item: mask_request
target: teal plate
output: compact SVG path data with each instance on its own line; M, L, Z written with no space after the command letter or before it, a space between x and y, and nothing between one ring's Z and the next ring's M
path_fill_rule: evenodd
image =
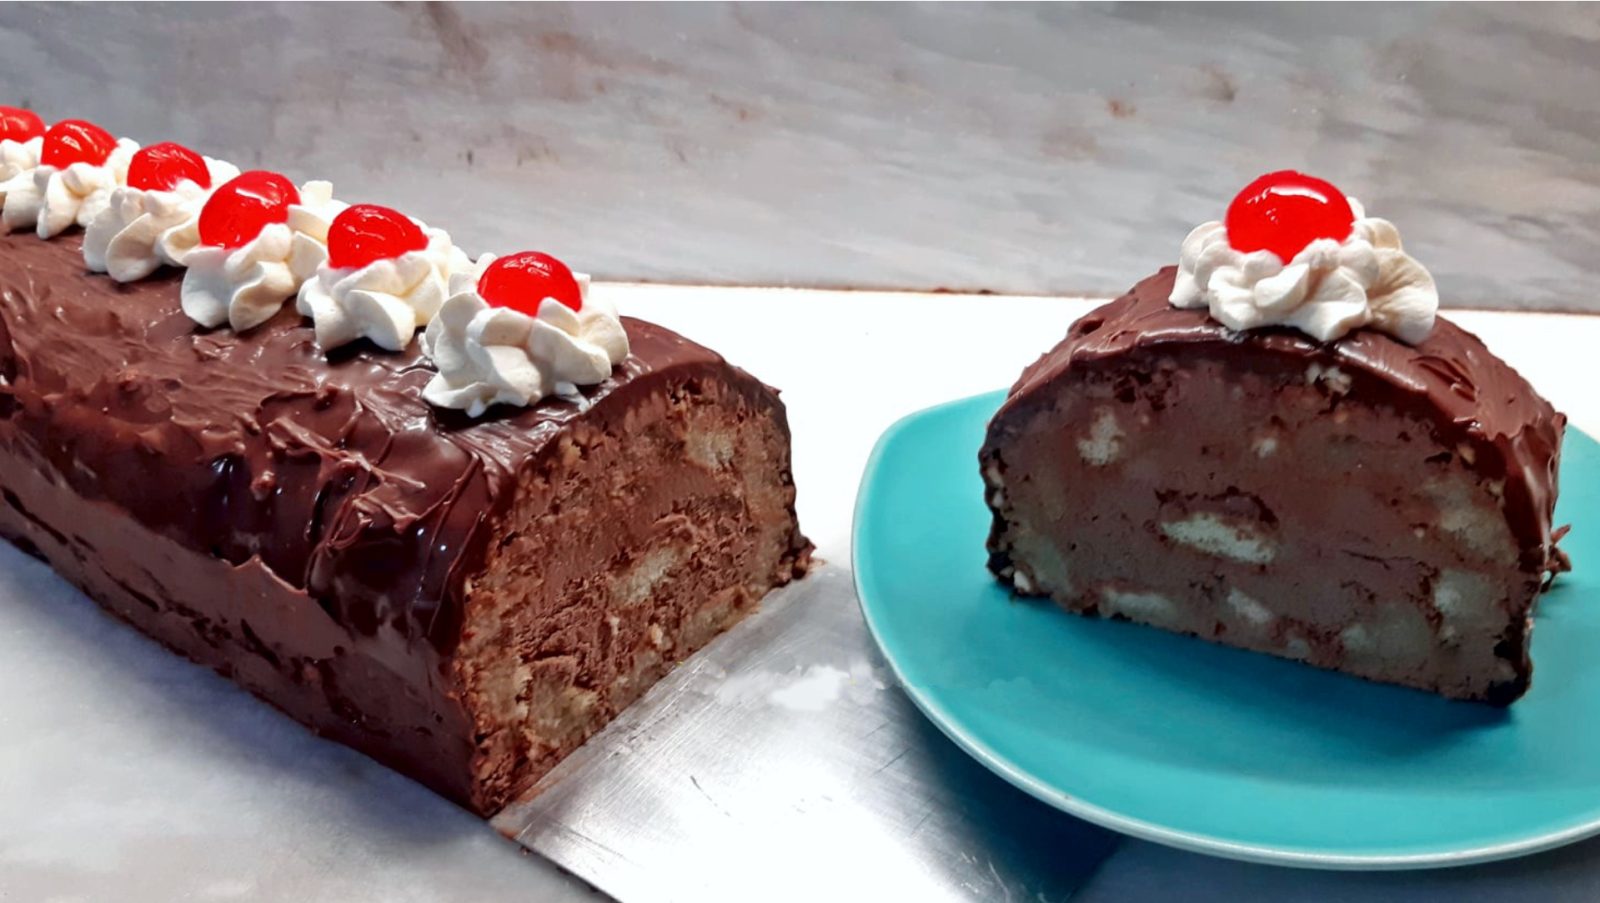
M1456 865L1522 855L1600 833L1600 542L1600 529L1581 523L1563 543L1577 564L1540 603L1534 640L1535 681L1530 693L1508 710L1446 700L1129 624L1076 617L1044 604L1012 599L987 573L984 547L989 522L976 460L987 421L1004 396L998 392L926 410L894 424L880 440L867 467L857 505L853 554L861 606L872 632L912 700L957 744L1017 787L1074 815L1124 833L1186 849L1247 860L1323 868L1384 869ZM1600 512L1600 445L1570 429L1564 450L1557 524Z

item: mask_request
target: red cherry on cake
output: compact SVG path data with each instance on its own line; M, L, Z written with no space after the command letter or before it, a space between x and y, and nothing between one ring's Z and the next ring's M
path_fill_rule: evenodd
M61 169L80 162L98 166L104 163L116 146L116 139L110 133L98 126L82 120L63 120L53 125L45 132L40 159L43 165Z
M169 191L174 189L184 180L192 181L204 189L211 186L211 177L203 156L175 142L164 142L140 149L131 159L127 175L127 184L136 189Z
M251 241L268 225L287 221L290 206L299 202L299 194L293 183L281 174L258 170L245 172L219 187L202 208L198 224L201 242L206 245L228 248L239 247Z
M360 204L346 208L331 223L328 236L329 266L338 269L364 267L378 260L395 258L405 253L425 249L428 243L427 235L413 220L395 210L378 205Z
M553 298L574 311L580 311L582 307L581 291L577 281L568 267L556 258L539 252L526 251L494 259L479 278L477 292L489 305L509 308L535 317L544 298Z
M30 110L0 105L0 140L11 140L17 142L23 142L45 133L45 127L41 118Z
M1344 193L1328 182L1290 170L1265 174L1252 182L1237 195L1228 208L1225 225L1229 243L1235 250L1246 253L1258 250L1270 250L1286 263L1313 241L1324 238L1343 242L1351 233L1355 217Z

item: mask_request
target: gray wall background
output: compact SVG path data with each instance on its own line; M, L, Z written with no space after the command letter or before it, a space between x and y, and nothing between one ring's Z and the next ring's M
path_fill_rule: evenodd
M341 198L387 202L452 231L474 251L543 247L602 277L668 281L1108 294L1172 259L1190 226L1219 214L1236 189L1263 170L1298 166L1330 179L1400 225L1409 249L1434 271L1449 304L1600 311L1592 286L1600 266L1600 5L1252 5L328 4L0 5L1 102L32 105L49 119L79 115L146 142L171 138L245 165L331 179Z

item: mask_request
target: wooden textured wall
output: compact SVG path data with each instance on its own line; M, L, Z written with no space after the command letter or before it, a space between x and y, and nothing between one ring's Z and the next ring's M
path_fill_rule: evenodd
M1217 215L1236 189L1262 170L1299 166L1329 178L1399 225L1411 251L1434 270L1450 303L1600 310L1592 285L1600 265L1600 6L1552 4L938 5L645 4L523 5L439 4L0 5L5 102L32 104L48 117L80 115L142 140L173 138L247 165L330 179L344 199L388 201L453 232L473 250L542 246L605 278L1055 293L1114 292L1173 258L1189 226Z

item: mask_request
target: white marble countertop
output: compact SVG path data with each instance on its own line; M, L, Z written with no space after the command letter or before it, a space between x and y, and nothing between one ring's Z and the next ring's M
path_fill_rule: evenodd
M341 197L378 199L449 230L463 248L519 248L532 230L542 248L605 278L707 283L1077 293L1115 292L1147 261L1166 258L1195 224L1221 214L1228 198L1260 173L1291 165L1327 178L1402 228L1408 250L1426 263L1449 297L1478 308L1600 310L1600 298L1580 291L1600 250L1600 19L1588 4L1462 3L1331 4L949 3L691 3L607 4L415 3L0 4L0 51L10 103L25 101L47 118L80 116L142 141L173 140L248 168L290 167L296 178L330 178Z
M355 753L315 737L223 680L177 659L108 617L37 562L0 547L0 670L6 691L0 704L0 901L296 900L307 901L586 900L593 893L549 863L515 848L468 814ZM1085 300L617 285L601 285L623 310L680 329L784 390L793 428L800 518L824 558L845 562L856 483L872 443L893 419L930 404L1006 385L1093 303ZM1123 844L1079 897L1096 901L1159 897L1178 880L1201 898L1475 899L1592 898L1600 889L1600 847L1593 843L1521 861L1450 872L1376 875L1321 874L1237 864L1132 842ZM1586 431L1600 432L1600 401L1583 366L1600 340L1600 318L1462 311L1454 317L1511 362Z

